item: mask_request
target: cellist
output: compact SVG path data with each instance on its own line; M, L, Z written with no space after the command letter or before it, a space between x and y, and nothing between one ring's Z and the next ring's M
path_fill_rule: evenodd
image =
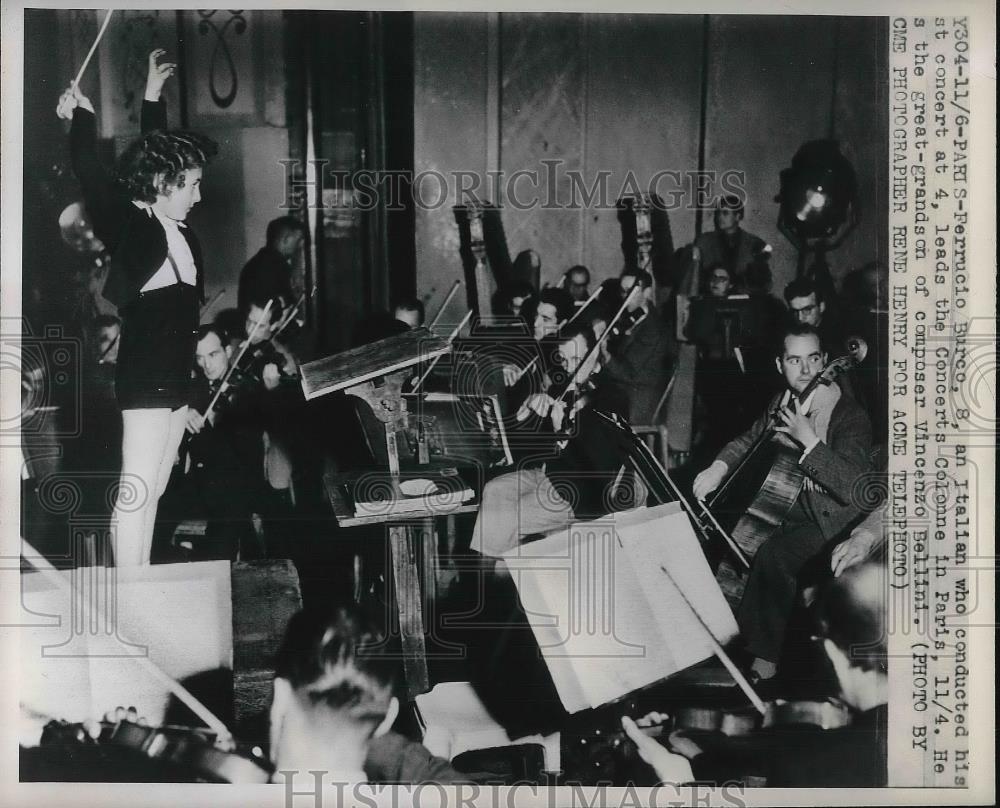
M752 667L764 678L773 677L797 589L797 575L808 561L860 519L862 513L852 494L857 478L871 469L872 429L867 413L851 398L843 394L835 381L826 386L811 384L828 363L816 329L806 325L791 325L784 332L775 365L786 386L749 430L726 445L712 464L694 479L693 494L701 501L718 488L763 432L774 423L774 440L779 444L768 477L733 531L733 538L750 555L756 550L736 617L747 649L756 657ZM798 396L812 386L812 393L802 402Z

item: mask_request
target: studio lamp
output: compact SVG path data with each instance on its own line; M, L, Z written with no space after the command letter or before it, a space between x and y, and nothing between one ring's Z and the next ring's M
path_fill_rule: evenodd
M857 182L855 172L851 164L841 152L836 140L817 140L803 144L792 160L791 166L780 173L780 192L776 200L780 204L778 228L799 250L800 275L808 253L815 252L820 262L824 253L839 246L858 222Z

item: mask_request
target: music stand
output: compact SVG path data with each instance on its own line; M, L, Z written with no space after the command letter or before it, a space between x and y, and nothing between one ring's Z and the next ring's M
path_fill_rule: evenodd
M763 307L760 301L745 295L736 295L723 298L699 297L690 299L690 309L685 334L690 340L700 346L722 348L725 356L732 356L735 348L759 344L764 323Z

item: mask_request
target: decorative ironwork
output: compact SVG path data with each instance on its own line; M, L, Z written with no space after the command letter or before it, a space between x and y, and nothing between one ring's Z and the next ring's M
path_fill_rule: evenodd
M211 32L216 36L210 61L209 76L209 92L214 103L220 108L224 109L229 107L235 99L238 91L238 76L226 37L231 28L233 35L239 36L246 31L247 23L243 11L197 10L199 16L198 33L205 36ZM217 65L221 62L229 74L229 90L223 94L216 87ZM217 25L216 15L230 15L221 25Z

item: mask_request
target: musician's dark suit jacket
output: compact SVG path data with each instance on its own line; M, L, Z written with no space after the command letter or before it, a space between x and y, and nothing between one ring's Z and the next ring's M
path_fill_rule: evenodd
M651 309L645 318L628 335L623 337L599 378L599 384L616 388L628 401L628 419L631 425L647 425L652 423L654 412L664 392L669 375L668 359L669 337L665 321L657 310Z
M72 167L83 189L87 211L94 224L95 233L112 254L111 269L103 295L118 307L123 323L115 386L121 408L180 407L186 402L198 323L199 301L203 299L203 277L201 251L197 240L189 227L179 227L191 250L197 270L197 287L180 284L140 296L140 290L167 260L167 237L158 219L135 205L119 188L98 159L96 149L96 120L94 114L79 107L75 108L70 133ZM165 102L142 102L141 127L143 134L167 127Z
M826 441L819 442L800 463L792 465L790 484L798 487L799 493L788 512L780 516L781 522L757 549L736 616L747 650L766 660L778 661L783 646L788 619L794 605L799 575L804 566L828 544L862 516L854 500L860 499L856 487L861 476L870 469L871 428L868 416L850 396L842 394L834 406L828 427ZM777 397L765 413L748 432L728 444L717 457L733 469L766 424L766 414L779 402ZM805 485L807 478L823 488Z
M797 482L801 487L807 476L823 489L803 487L800 493L801 503L820 529L824 540L831 540L863 514L855 501L858 493L854 490L858 478L871 469L872 431L870 421L866 413L850 396L842 394L834 407L830 420L826 442L820 441L798 465L803 475ZM716 459L726 463L731 471L738 465L751 445L767 425L768 415L780 401L780 395L773 399L765 412L749 430L726 445Z

